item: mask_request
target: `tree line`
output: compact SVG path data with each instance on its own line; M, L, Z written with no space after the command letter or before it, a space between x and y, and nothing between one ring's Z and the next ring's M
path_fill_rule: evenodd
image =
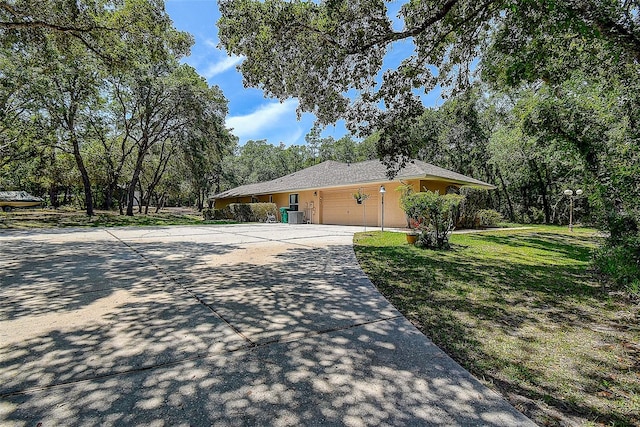
M174 29L161 1L131 0L24 1L0 3L0 183L2 187L28 189L38 194L47 193L53 207L73 196L79 196L88 215L93 215L95 205L109 210L118 205L122 214L133 215L135 200L147 210L152 203L160 207L170 195L194 194L201 207L220 173L220 161L236 141L224 125L228 102L218 86L211 86L191 67L179 62L188 53L193 41L190 35ZM78 181L83 189L79 195L75 192Z

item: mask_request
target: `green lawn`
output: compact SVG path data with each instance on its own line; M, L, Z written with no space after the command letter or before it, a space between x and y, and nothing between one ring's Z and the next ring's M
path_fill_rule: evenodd
M624 425L640 425L640 307L622 296L605 292L590 269L591 251L598 242L595 230L578 228L571 234L565 228L536 226L532 229L455 235L451 237L452 251L436 251L420 249L406 243L405 234L386 232L359 233L355 237L355 250L361 266L381 292L415 325L451 356L480 379L507 397L514 406L542 425L591 424Z
M88 217L84 211L65 209L18 209L8 213L0 212L0 229L54 228L59 227L103 227L126 226L157 226L180 225L193 225L231 223L231 221L204 221L202 214L194 210L169 210L158 213L152 213L145 215L136 213L133 217L120 215L116 212L108 211L96 211L94 216Z

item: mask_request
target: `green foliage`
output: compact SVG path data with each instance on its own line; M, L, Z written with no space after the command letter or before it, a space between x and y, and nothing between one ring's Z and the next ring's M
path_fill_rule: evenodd
M231 217L229 209L220 209L204 208L202 212L204 220L209 221L230 219Z
M363 2L292 2L285 0L225 0L219 2L221 15L218 25L221 43L230 53L247 57L240 67L247 85L260 88L268 95L281 99L295 97L300 100L300 110L313 113L323 125L342 119L364 136L378 132L378 153L390 163L412 155L410 124L424 112L417 90L427 93L439 85L454 92L469 87L474 61L480 59L485 78L501 85L514 86L542 81L553 84L563 81L576 69L614 80L627 68L633 68L636 76L640 53L640 28L637 24L637 2L520 1L504 0L479 3L471 0L445 2L429 1L401 1L398 13L390 11L383 0ZM407 39L415 45L415 51L402 60L396 68L381 72L386 54L393 50L394 44ZM401 20L399 32L395 19Z
M445 249L449 248L448 238L454 227L454 217L463 197L459 195L452 194L446 195L440 195L436 192L427 191L418 193L406 192L401 196L401 205L410 222L416 226L420 231L420 235L416 244L428 248Z
M265 222L269 216L273 216L277 218L278 209L276 204L272 203L233 203L222 209L207 209L203 210L203 213L205 220L218 220L227 219L239 222Z
M241 185L271 180L288 174L306 167L309 156L307 148L298 146L286 147L282 144L276 146L269 143L265 140L249 140L234 153L227 155L224 161L224 172L226 184L222 186L230 188Z
M493 227L497 226L499 222L503 220L502 215L498 212L492 209L483 209L476 212L475 218L476 226L483 227Z
M460 195L463 196L459 209L459 215L457 216L456 225L463 228L475 228L479 226L478 219L478 214L480 211L489 207L490 198L488 190L466 187L460 189Z
M81 0L68 2L21 0L16 2L0 2L0 65L3 71L0 79L0 184L12 186L37 186L37 195L49 194L52 201L57 200L59 193L79 195L78 188L82 188L82 195L73 199L85 203L88 214L92 214L95 202L107 209L127 204L127 213L133 214L133 202L136 192L147 210L150 202L159 207L171 200L185 200L202 208L203 202L220 180L220 163L234 141L224 124L228 103L218 87L212 87L189 66L180 62L192 43L190 35L174 29L162 1L136 0ZM68 164L69 152L74 164Z
M614 244L610 241L597 250L594 255L594 264L601 273L606 275L617 289L622 289L632 295L636 298L640 298L640 232L633 235L629 235L623 239L621 239Z
M1 0L0 7L0 45L19 47L29 46L38 50L45 57L48 53L47 41L54 40L61 45L77 45L111 69L120 71L128 69L144 56L155 62L161 62L169 57L187 54L193 41L189 33L179 32L172 28L172 23L164 8L164 2L152 0L79 0L71 1L49 0L23 0L13 1Z

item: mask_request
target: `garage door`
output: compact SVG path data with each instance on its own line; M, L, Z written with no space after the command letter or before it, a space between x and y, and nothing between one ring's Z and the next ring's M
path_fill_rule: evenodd
M377 193L370 192L370 197L361 204L357 204L353 196L353 191L331 192L323 191L322 196L322 220L323 224L347 225L362 225L365 220L367 226L378 226L378 214L379 206Z

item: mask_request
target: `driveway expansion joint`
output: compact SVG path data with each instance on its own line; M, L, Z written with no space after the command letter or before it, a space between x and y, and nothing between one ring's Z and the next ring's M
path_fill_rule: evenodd
M197 294L188 287L172 276L167 272L157 263L153 260L146 257L143 253L114 234L107 229L104 229L107 233L130 249L145 261L151 265L164 277L169 281L187 293L200 304L206 308L222 321L240 337L251 346L255 346L255 343L247 337L239 330L234 326L223 316L215 310L212 306L208 304Z

